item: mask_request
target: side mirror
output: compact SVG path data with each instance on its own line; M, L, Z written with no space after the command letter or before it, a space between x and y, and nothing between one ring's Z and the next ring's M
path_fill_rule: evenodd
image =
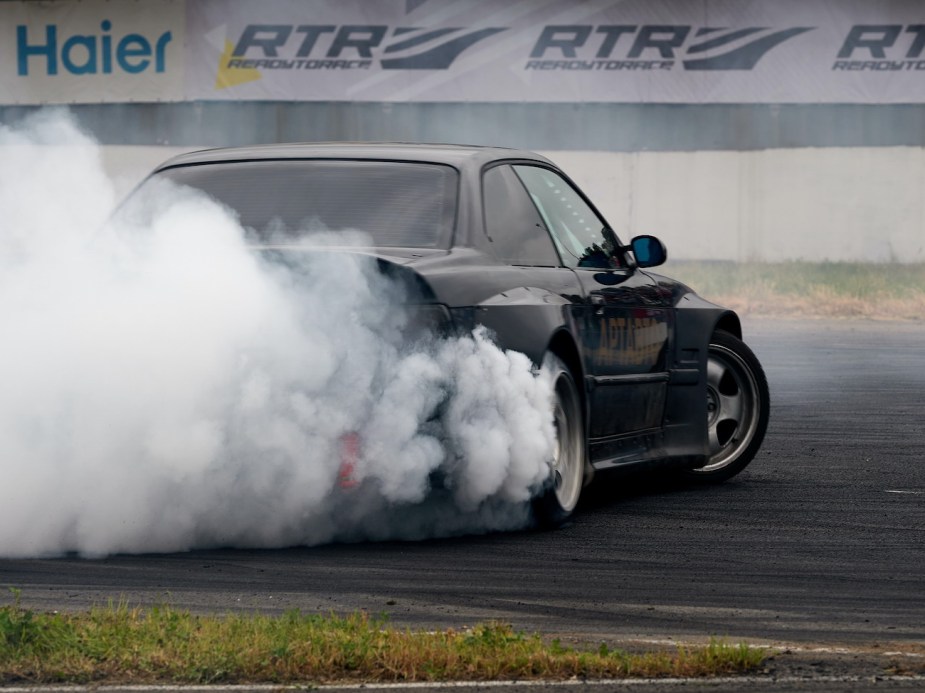
M665 263L667 260L667 250L664 244L656 237L649 235L641 235L635 237L631 240L630 247L636 259L637 265L642 268L655 267Z

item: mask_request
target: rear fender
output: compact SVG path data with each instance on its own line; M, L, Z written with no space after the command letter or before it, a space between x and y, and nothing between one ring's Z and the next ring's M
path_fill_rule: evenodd
M483 325L491 331L497 344L502 348L523 353L538 367L542 364L544 356L556 333L561 330L568 331L571 303L561 296L543 289L531 287L522 287L503 292L483 301L473 308L472 319L475 325Z

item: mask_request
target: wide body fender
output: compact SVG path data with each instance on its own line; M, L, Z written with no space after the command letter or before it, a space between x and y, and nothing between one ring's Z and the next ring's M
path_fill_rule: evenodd
M738 317L734 312L712 303L689 291L680 296L675 305L676 309L674 349L674 361L669 373L669 385L666 400L664 423L664 453L667 458L691 457L697 462L706 457L708 440L707 385L707 363L710 340L716 329L723 329L741 338L741 325Z

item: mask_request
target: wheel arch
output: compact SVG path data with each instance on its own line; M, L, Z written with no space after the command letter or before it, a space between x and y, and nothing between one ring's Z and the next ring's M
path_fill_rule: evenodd
M742 327L739 317L735 312L712 303L690 292L678 304L673 361L674 367L683 370L696 368L698 375L695 383L669 383L666 399L665 420L670 423L665 443L666 456L681 458L705 459L708 439L707 387L706 380L709 345L716 331L727 332L740 340L742 336Z
M578 348L572 335L566 329L559 329L552 336L547 347L547 351L552 353L562 360L572 373L584 405L586 398L584 383L584 372Z
M720 330L730 333L738 339L741 340L743 336L741 322L737 314L731 311L726 311L719 316L714 327L713 332Z

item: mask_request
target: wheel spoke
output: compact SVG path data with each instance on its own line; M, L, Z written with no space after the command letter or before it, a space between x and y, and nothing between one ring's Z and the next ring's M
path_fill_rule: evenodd
M731 420L739 424L742 420L743 412L745 404L741 391L733 395L724 395L721 393L717 393L718 398L719 414L718 420Z
M708 436L708 449L710 456L714 455L722 449L722 446L719 441L717 429L715 425L709 427Z
M726 365L712 358L708 361L707 368L707 384L714 389L718 390L720 384L727 370Z

